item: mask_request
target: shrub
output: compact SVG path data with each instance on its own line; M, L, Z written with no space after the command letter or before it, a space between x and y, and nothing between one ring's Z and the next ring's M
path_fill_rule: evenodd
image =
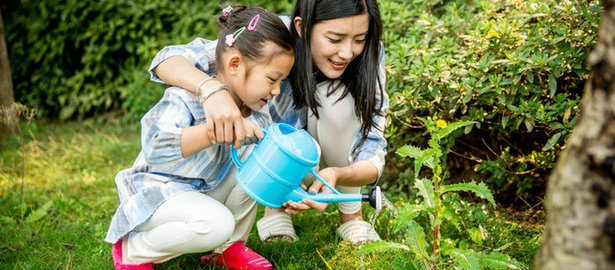
M496 193L535 198L534 190L544 188L544 179L554 164L556 156L578 118L579 100L590 67L584 62L595 42L601 8L599 1L497 1L489 0L467 1L463 0L435 1L414 0L399 2L388 1L382 4L385 33L388 78L387 87L391 97L391 126L388 131L390 152L405 144L425 145L425 126L416 118L432 116L449 122L475 121L479 124L465 128L465 136L449 138L449 145L455 144L448 156L455 162L449 162L453 177L459 178L464 171L475 170L496 188ZM408 161L391 156L390 169L394 172L413 170ZM383 181L394 190L406 190L396 184L412 182L404 179L394 181L390 178Z
M79 1L75 0L57 1L32 0L13 3L2 3L3 16L6 27L6 35L17 100L31 107L38 108L42 116L63 119L91 116L124 107L129 113L129 119L137 119L163 95L159 86L148 82L147 69L156 52L166 45L186 43L198 36L215 39L217 31L216 17L220 12L222 3L217 1L153 1L135 0ZM247 5L260 5L272 11L285 14L290 12L291 4L287 1L270 2L253 0L241 2Z

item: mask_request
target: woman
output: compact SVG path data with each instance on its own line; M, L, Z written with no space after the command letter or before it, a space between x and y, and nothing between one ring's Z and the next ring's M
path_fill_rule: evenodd
M292 124L299 128L305 128L320 144L322 151L319 175L343 193L359 193L361 186L376 182L383 169L386 144L383 134L385 121L384 115L388 105L388 97L384 89L384 56L380 41L382 26L377 0L297 0L291 19L284 18L289 25L296 48L295 63L288 78L282 85L281 94L276 97L268 109L274 121ZM217 82L209 80L205 83L200 83L214 74L204 72L216 71L213 60L215 42L197 38L191 44L166 47L158 53L150 67L153 81L163 81L195 92L208 89ZM218 143L234 143L237 148L244 139L240 109L235 106L227 92L219 91L210 95L203 104L208 120L208 137ZM256 224L262 240L282 239L293 240L297 238L289 213L297 213L311 207L323 209L323 205L309 201L302 202L290 202L284 205L285 209L266 209L265 216ZM360 202L338 202L342 224L337 231L343 239L355 243L381 239L371 225L363 220ZM316 180L307 191L314 193L326 191L326 187Z

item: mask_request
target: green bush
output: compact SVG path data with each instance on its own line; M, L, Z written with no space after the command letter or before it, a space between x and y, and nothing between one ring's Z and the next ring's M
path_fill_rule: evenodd
M477 121L477 125L468 127L451 138L449 144L456 142L448 157L455 160L448 169L457 180L473 170L495 186L496 193L512 195L512 199L539 196L533 192L544 188L545 179L567 137L578 118L579 102L589 69L585 61L595 42L601 9L599 1L534 1L452 0L387 1L382 4L384 23L388 78L387 87L391 97L391 126L388 131L391 153L404 144L425 145L425 127L416 117L434 117L448 122ZM413 166L406 161L392 156L389 163L390 171L405 174L403 179L385 178L386 185L393 190L407 190L414 179L407 179Z
M15 83L16 99L30 107L38 108L42 116L63 119L91 116L124 107L127 111L129 120L137 119L163 95L159 85L148 82L147 69L156 52L166 45L186 43L197 37L215 38L217 34L216 17L225 3L218 1L156 1L134 0L79 1L75 0L57 1L33 0L2 4L11 67ZM290 1L254 1L242 1L242 4L262 6L274 12L288 14L292 7Z

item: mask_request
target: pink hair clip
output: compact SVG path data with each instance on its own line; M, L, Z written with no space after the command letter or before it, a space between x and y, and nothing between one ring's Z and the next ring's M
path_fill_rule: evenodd
M227 6L227 7L223 9L222 16L223 17L229 16L228 15L231 11L232 13L233 8L231 6Z
M238 36L245 31L246 27L245 26L236 30L233 34L229 34L225 36L225 42L227 46L232 47L234 44Z
M257 24L259 20L260 16L260 14L256 14L251 20L249 23L248 28L247 26L248 31L254 31Z

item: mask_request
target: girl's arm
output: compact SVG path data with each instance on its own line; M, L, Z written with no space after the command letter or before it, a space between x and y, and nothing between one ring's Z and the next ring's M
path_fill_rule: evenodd
M205 91L220 82L216 80L209 80L201 84L205 79L209 78L217 71L214 58L216 41L210 41L198 38L186 45L166 46L155 57L150 67L151 79L157 82L163 82L183 88L194 93ZM203 104L204 111L208 121L207 128L203 130L211 139L212 143L220 143L229 144L234 142L237 149L245 138L242 116L240 112L229 93L225 91L218 91L209 97Z
M203 136L207 128L204 123L200 125L190 126L182 129L181 134L181 140L180 144L182 157L185 158L198 152L214 144L207 136ZM263 132L260 128L256 123L251 121L244 118L242 121L245 128L244 132L247 138L256 137L260 139L264 136Z
M151 165L157 165L167 167L181 162L186 158L212 145L212 141L205 135L204 131L206 128L205 119L198 103L193 95L189 94L183 89L173 87L166 90L162 99L153 107L147 112L141 120L141 127L142 131L141 138L143 156L146 162ZM242 123L246 130L242 131L250 137L254 137L263 138L263 133L257 123L246 119L242 119ZM204 124L194 125L195 122Z

